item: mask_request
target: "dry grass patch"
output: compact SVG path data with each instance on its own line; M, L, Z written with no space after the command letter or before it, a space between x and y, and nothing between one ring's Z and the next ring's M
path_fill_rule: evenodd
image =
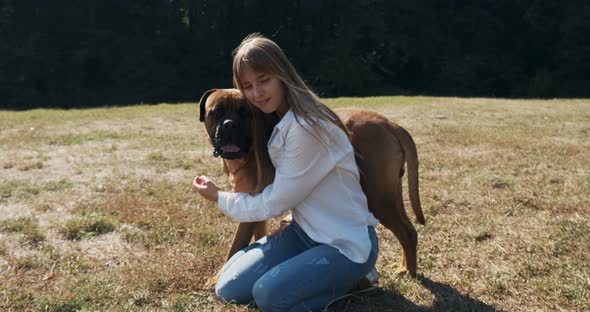
M8 248L3 241L0 241L0 256L6 256L8 253Z
M175 244L196 240L207 246L216 246L224 240L223 230L228 228L219 225L225 219L219 211L214 218L209 214L205 215L203 210L198 208L206 204L190 191L190 184L180 192L177 184L164 180L154 180L147 178L126 177L125 180L109 181L105 183L105 192L108 196L103 200L83 204L79 209L83 211L89 211L106 213L122 223L133 225L135 227L123 230L122 235L129 243L138 243L148 248L155 248L167 244ZM114 183L118 183L119 187L114 187Z
M43 162L38 161L34 161L32 162L28 162L21 164L17 165L17 169L20 171L27 171L37 169L42 169L44 166Z

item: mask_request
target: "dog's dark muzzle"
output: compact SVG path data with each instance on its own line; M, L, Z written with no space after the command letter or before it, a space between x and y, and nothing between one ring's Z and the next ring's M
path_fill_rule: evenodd
M215 157L220 156L225 159L236 159L242 157L248 153L249 148L252 143L252 140L247 129L240 123L230 119L227 119L220 125L216 129L215 135L212 139L214 148L213 154Z

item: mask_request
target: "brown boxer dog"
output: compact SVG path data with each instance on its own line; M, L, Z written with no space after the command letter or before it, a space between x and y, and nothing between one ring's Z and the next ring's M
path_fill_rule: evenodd
M417 151L414 141L407 131L378 113L358 110L335 110L347 129L356 154L356 160L361 174L360 183L368 201L368 208L383 226L392 231L402 245L402 256L398 272L415 276L417 265L417 232L408 217L404 206L402 192L402 179L404 172L404 163L407 163L410 200L417 222L421 224L425 224L419 196L418 165ZM222 157L224 172L228 175L234 192L259 193L274 180L274 168L266 150L268 139L279 118L273 114L265 114L251 107L237 89L212 89L204 93L200 100L200 121L204 123L213 148L213 155ZM253 236L256 241L267 234L267 221L251 223L239 223L237 231L226 257L226 262L234 253L249 245ZM212 278L208 283L210 287L216 279Z

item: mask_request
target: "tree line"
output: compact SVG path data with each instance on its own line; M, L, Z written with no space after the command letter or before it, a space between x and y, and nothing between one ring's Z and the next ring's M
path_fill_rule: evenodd
M247 34L258 32L270 37L282 47L306 81L323 97L407 94L502 97L589 97L590 90L590 1L584 0L444 0L353 0L349 1L317 0L274 1L268 0L87 0L74 2L63 0L0 0L0 109L26 109L36 107L83 107L145 103L196 101L204 90L215 87L231 87L232 51Z

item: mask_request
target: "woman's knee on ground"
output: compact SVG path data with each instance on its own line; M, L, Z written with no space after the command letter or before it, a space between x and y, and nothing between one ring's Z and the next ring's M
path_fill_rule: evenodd
M254 301L261 311L288 311L292 305L288 303L285 303L283 299L285 294L281 292L279 285L274 285L267 275L265 275L257 280L252 289L252 296Z
M252 294L252 285L243 281L238 277L234 278L230 278L218 279L217 283L215 287L215 292L219 300L223 302L229 303L242 304L247 304L253 301Z

